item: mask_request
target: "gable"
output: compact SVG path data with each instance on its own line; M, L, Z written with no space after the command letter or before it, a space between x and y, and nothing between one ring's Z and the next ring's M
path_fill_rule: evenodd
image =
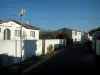
M0 24L5 25L7 24L7 26L10 25L10 26L15 25L18 25L18 28L21 24L21 23L15 20L11 20L3 21L5 20L0 20ZM28 24L22 24L23 27L27 29L38 30L40 29L36 27ZM15 23L16 23L17 24L15 24Z

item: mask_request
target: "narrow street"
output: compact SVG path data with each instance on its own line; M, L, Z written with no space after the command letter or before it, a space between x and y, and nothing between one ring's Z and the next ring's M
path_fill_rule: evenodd
M53 74L54 72L57 73L69 73L69 72L71 73L78 72L76 73L81 72L88 72L90 73L99 71L97 69L98 65L97 64L97 57L87 46L83 45L79 45L81 44L77 45L74 45L70 46L64 50L63 50L57 54L56 55L45 62L37 66L36 68L32 69L32 68L27 72L26 72L21 75L28 75L29 73L34 74L38 74L40 73L46 75L49 73L49 74Z

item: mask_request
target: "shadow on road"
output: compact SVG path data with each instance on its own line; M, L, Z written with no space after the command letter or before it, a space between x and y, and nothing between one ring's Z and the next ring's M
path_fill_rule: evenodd
M20 75L27 75L31 73L32 74L38 74L40 73L45 75L49 74L58 73L56 74L63 73L81 73L79 72L83 73L81 72L91 73L98 72L99 69L97 69L99 66L99 61L100 63L99 59L100 57L97 56L91 49L91 48L85 45L81 44L73 44L75 45L70 45L69 47L62 51L58 54L55 56L51 58L47 61L41 64L34 68L31 67L31 69L27 69L27 71L25 71Z

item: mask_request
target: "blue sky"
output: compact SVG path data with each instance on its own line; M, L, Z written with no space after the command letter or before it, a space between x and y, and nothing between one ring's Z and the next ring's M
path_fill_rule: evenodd
M28 21L31 24L37 27L44 29L48 29L50 30L57 29L65 27L72 28L84 31L85 30L87 31L96 27L100 26L100 0L0 0L0 19L2 20L6 20L10 18L14 18L18 20L20 20L19 13L19 8L25 8L26 12L25 10L25 15L23 16L23 20L24 22ZM13 16L14 15L16 16Z

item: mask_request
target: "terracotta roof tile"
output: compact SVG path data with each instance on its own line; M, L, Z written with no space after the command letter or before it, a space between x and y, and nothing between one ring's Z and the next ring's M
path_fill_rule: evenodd
M22 24L23 28L24 27L28 29L38 30L40 29L36 27L28 24ZM10 22L8 21L12 21L20 25L21 25L21 23L16 20L10 19L8 20L0 20L0 24Z

